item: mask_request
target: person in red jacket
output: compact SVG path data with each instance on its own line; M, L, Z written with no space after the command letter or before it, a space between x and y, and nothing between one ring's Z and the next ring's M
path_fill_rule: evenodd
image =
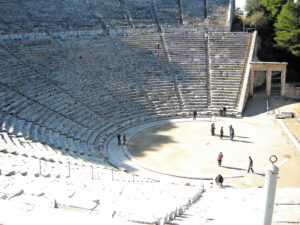
M218 166L221 166L222 162L223 155L222 152L220 152L217 159L218 163Z

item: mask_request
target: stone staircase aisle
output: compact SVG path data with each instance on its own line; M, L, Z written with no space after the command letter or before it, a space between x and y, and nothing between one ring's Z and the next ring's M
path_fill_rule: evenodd
M225 106L229 115L236 115L237 111L237 103L239 96L242 80L244 76L244 70L252 34L244 33L217 32L208 34L208 42L210 74L211 102L210 110L216 114Z
M178 87L179 92L182 99L183 105L182 113L188 115L193 111L196 110L200 113L206 114L208 101L207 98L207 84L206 65L207 67L206 58L205 34L163 34L164 39L169 57L170 62Z
M224 224L237 225L249 225L260 224L263 211L262 210L264 202L264 188L236 188L228 187L222 188L207 184L207 187L203 193L201 198L194 204L180 217L176 218L173 222L173 224L180 225L220 225ZM275 202L272 221L272 225L287 224L298 224L300 221L300 214L298 213L300 209L299 200L300 200L299 196L300 191L296 188L278 188L276 192ZM289 192L289 196L285 194Z

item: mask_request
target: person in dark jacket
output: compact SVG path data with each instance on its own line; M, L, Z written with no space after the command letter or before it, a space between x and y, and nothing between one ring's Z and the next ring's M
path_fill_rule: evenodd
M124 134L123 137L123 145L126 145L127 139L126 138L126 134Z
M195 110L193 113L193 120L196 120L197 115L197 111Z
M215 134L215 124L213 122L211 125L211 135L214 136Z
M118 145L121 145L121 136L118 132L117 137L118 141Z
M222 186L224 179L220 173L215 179L216 184Z
M221 127L220 132L220 138L222 139L224 135L223 127Z
M230 134L231 140L233 140L234 134L234 129L232 127L230 130Z
M249 155L249 160L248 173L249 173L250 169L252 173L254 173L253 166L253 161L251 157Z

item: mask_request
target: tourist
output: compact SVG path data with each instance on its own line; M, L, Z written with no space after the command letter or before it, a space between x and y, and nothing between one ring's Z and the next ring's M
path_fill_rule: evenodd
M220 132L220 138L222 139L224 134L223 127L221 127Z
M216 184L222 186L224 179L220 173L215 179Z
M230 133L232 128L234 127L230 124L229 129L229 133Z
M253 161L251 157L249 155L249 161L248 174L251 169L252 174L253 172L254 174L253 167Z
M215 124L213 122L211 125L211 135L214 136L215 134Z
M124 134L123 137L123 145L126 145L126 140L127 142L126 135L127 134Z
M219 168L220 167L222 163L222 160L223 156L222 152L220 152L217 159L218 163Z
M230 134L231 140L233 140L234 134L234 129L232 127L230 130Z
M196 120L197 113L196 109L193 113L193 120Z
M117 137L118 141L118 145L121 145L121 136L118 132Z
M158 52L156 48L154 51L154 57L156 58L158 54Z
M224 106L222 110L223 112L223 116L227 116L226 115L227 108Z

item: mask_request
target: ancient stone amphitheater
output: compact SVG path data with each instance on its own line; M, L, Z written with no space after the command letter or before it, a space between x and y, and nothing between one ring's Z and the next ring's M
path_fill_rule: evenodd
M235 1L229 0L58 0L0 1L0 99L1 151L0 224L22 224L17 222L23 220L23 224L41 224L40 216L44 219L42 223L56 224L64 220L81 223L95 224L100 221L107 221L99 224L123 224L137 222L164 224L178 216L201 195L201 187L180 185L179 181L157 177L135 176L112 166L105 150L107 141L122 129L150 121L190 117L195 109L200 116L207 117L218 114L220 109L225 106L229 115L233 117L241 117L248 93L249 63L252 59L256 33L230 33Z

